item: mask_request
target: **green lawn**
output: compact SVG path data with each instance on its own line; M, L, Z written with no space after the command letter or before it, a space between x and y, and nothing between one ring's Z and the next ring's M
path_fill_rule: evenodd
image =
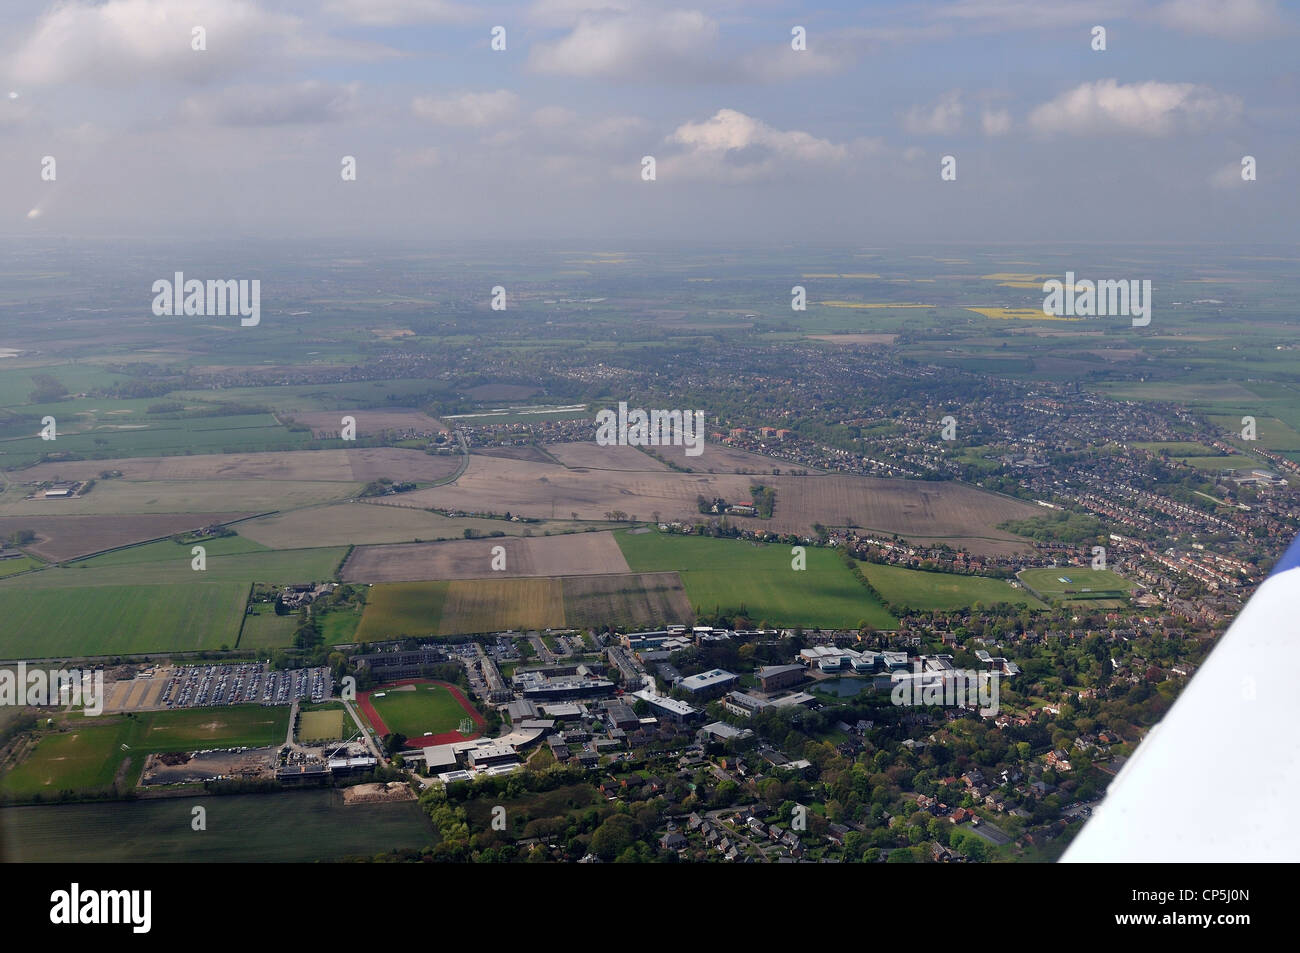
M247 594L247 584L192 581L187 585L105 585L57 588L7 586L0 589L0 658L72 657L208 649L235 644ZM14 582L34 581L43 574L72 574L72 570L50 570L16 578Z
M874 587L890 602L897 606L905 606L918 610L948 610L968 608L977 602L987 606L1004 603L1026 606L1033 609L1045 609L1046 605L1023 589L1014 588L1007 582L999 579L915 570L895 566L861 563L862 570Z
M411 689L380 689L384 696L377 699L372 692L369 700L390 730L410 738L417 738L428 732L439 734L457 729L461 721L469 716L465 710L444 686L421 684Z
M834 551L807 546L806 550L807 569L794 571L790 547L782 545L758 545L745 541L649 533L634 535L622 531L615 536L633 572L678 571L695 611L744 610L756 624L765 620L771 624L853 628L864 622L881 629L892 629L898 623L854 578Z

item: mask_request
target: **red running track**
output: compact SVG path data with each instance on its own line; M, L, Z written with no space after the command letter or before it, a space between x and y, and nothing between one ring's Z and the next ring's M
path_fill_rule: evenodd
M486 723L484 718L473 706L456 685L440 681L424 679L406 679L375 687L372 691L383 691L405 685L432 684L446 688L462 707L477 727L482 728ZM435 735L430 735L406 739L409 747L420 748L476 739L481 735L477 732L467 736L456 730ZM371 690L358 694L357 702L359 707L381 737L391 733L386 724L376 710L370 700Z

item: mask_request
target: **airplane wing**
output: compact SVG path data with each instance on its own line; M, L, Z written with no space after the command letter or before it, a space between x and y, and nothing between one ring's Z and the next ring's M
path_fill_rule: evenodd
M1275 862L1300 860L1300 833L1295 824L1296 791L1300 791L1300 751L1294 739L1297 684L1293 679L1300 661L1300 542L1298 538L1240 613L1160 723L1154 727L1111 784L1104 800L1062 857L1062 862Z

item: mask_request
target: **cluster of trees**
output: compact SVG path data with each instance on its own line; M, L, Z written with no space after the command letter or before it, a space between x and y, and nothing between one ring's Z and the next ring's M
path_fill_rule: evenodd
M751 499L760 518L769 519L773 516L776 494L775 488L759 483L755 483L750 486Z

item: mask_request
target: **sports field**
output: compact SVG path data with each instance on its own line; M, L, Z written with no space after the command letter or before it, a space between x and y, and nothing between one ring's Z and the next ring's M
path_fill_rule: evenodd
M391 686L372 690L360 707L380 734L391 732L399 733L414 741L420 739L427 733L437 736L455 733L463 720L469 718L477 724L482 722L481 716L462 703L447 685L425 682ZM378 714L379 724L375 724L374 714Z
M856 627L863 622L880 629L892 629L898 623L854 578L835 553L826 549L806 547L806 570L793 570L791 548L783 545L759 545L746 541L650 533L632 534L622 531L615 536L631 568L638 572L677 571L696 612L743 611L756 623L829 627Z
M1031 590L1046 600L1067 602L1101 600L1126 600L1133 585L1110 570L1094 570L1087 568L1069 567L1022 570L1017 577Z
M288 726L288 707L237 706L137 713L131 716L70 717L68 730L42 733L33 751L18 765L0 778L0 792L20 797L49 796L64 790L80 791L105 789L113 784L129 758L130 764L120 780L132 785L140 772L146 754L212 748L268 746L283 742Z
M896 566L865 563L860 564L863 572L881 595L895 606L904 606L919 610L951 610L968 608L977 602L987 606L1003 603L1026 606L1033 609L1044 609L1047 605L1021 588L1014 588L1006 581L990 578L914 570Z
M13 583L32 581L29 587L6 586L0 589L0 657L9 659L89 656L206 649L235 644L247 594L247 584L194 581L187 585L112 585L47 588L34 585L40 575L59 573L76 580L75 570L53 569L13 578Z
M297 733L297 740L304 743L339 740L344 738L345 727L351 724L342 707L335 706L300 712Z

